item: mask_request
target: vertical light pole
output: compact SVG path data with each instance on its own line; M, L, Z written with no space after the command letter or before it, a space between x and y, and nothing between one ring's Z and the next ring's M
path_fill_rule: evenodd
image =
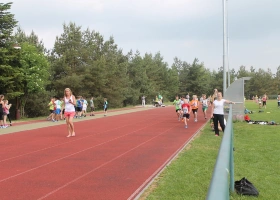
M16 111L15 116L16 120L20 119L20 113L19 104L19 100L17 96L16 99ZM18 44L14 44L13 47L15 49L20 50L21 48Z
M228 23L229 25L228 20L228 2L226 2L226 10L227 26L227 59L228 75L228 83L227 87L231 86L230 85L230 74L229 59L229 27ZM225 0L227 1L229 0Z
M225 95L226 89L226 79L227 81L226 76L227 78L226 74L227 54L227 27L226 10L226 0L223 0L223 92Z

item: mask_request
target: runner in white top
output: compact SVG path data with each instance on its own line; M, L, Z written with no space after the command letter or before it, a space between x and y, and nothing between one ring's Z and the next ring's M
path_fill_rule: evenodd
M207 119L207 115L206 114L208 107L208 103L209 105L208 100L209 99L207 99L205 94L203 94L202 97L203 98L202 101L202 110L204 114L204 118Z
M75 109L74 105L76 105L76 99L74 95L72 95L72 91L68 88L67 87L64 91L64 99L65 111L64 113L68 130L68 134L67 137L75 136L74 126L73 122L73 118L75 115Z
M212 116L214 122L215 136L219 136L218 122L220 125L224 133L225 126L224 121L224 103L226 103L235 104L232 101L226 100L222 98L222 93L218 91L216 100L214 100L212 108L212 112L211 116Z

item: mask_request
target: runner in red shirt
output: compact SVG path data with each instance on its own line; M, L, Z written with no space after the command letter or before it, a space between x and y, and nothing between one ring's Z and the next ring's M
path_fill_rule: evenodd
M191 108L189 104L187 99L185 99L184 101L184 105L183 103L182 105L183 119L185 124L185 128L188 128L187 121L189 121L190 116L190 112Z

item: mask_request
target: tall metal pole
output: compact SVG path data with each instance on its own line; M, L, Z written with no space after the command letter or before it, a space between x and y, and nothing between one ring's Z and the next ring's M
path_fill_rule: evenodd
M226 0L226 11L227 17L226 15L227 21L227 59L228 75L228 83L227 87L231 86L230 85L230 73L229 58L229 30L228 15L228 0Z
M226 89L226 66L227 60L226 62L227 54L227 28L226 11L226 0L223 0L223 92L225 95Z

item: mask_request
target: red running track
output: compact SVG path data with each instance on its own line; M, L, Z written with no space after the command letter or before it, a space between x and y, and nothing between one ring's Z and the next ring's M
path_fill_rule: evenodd
M156 174L190 139L206 121L202 116L202 112L199 112L199 120L195 124L192 117L189 123L189 128L185 130L183 122L178 122L174 107L164 107L133 113L78 122L75 123L76 137L67 138L66 124L15 133L0 136L0 194L1 200L21 200L46 199L57 200L98 199L107 200L111 199L118 200L133 198Z

